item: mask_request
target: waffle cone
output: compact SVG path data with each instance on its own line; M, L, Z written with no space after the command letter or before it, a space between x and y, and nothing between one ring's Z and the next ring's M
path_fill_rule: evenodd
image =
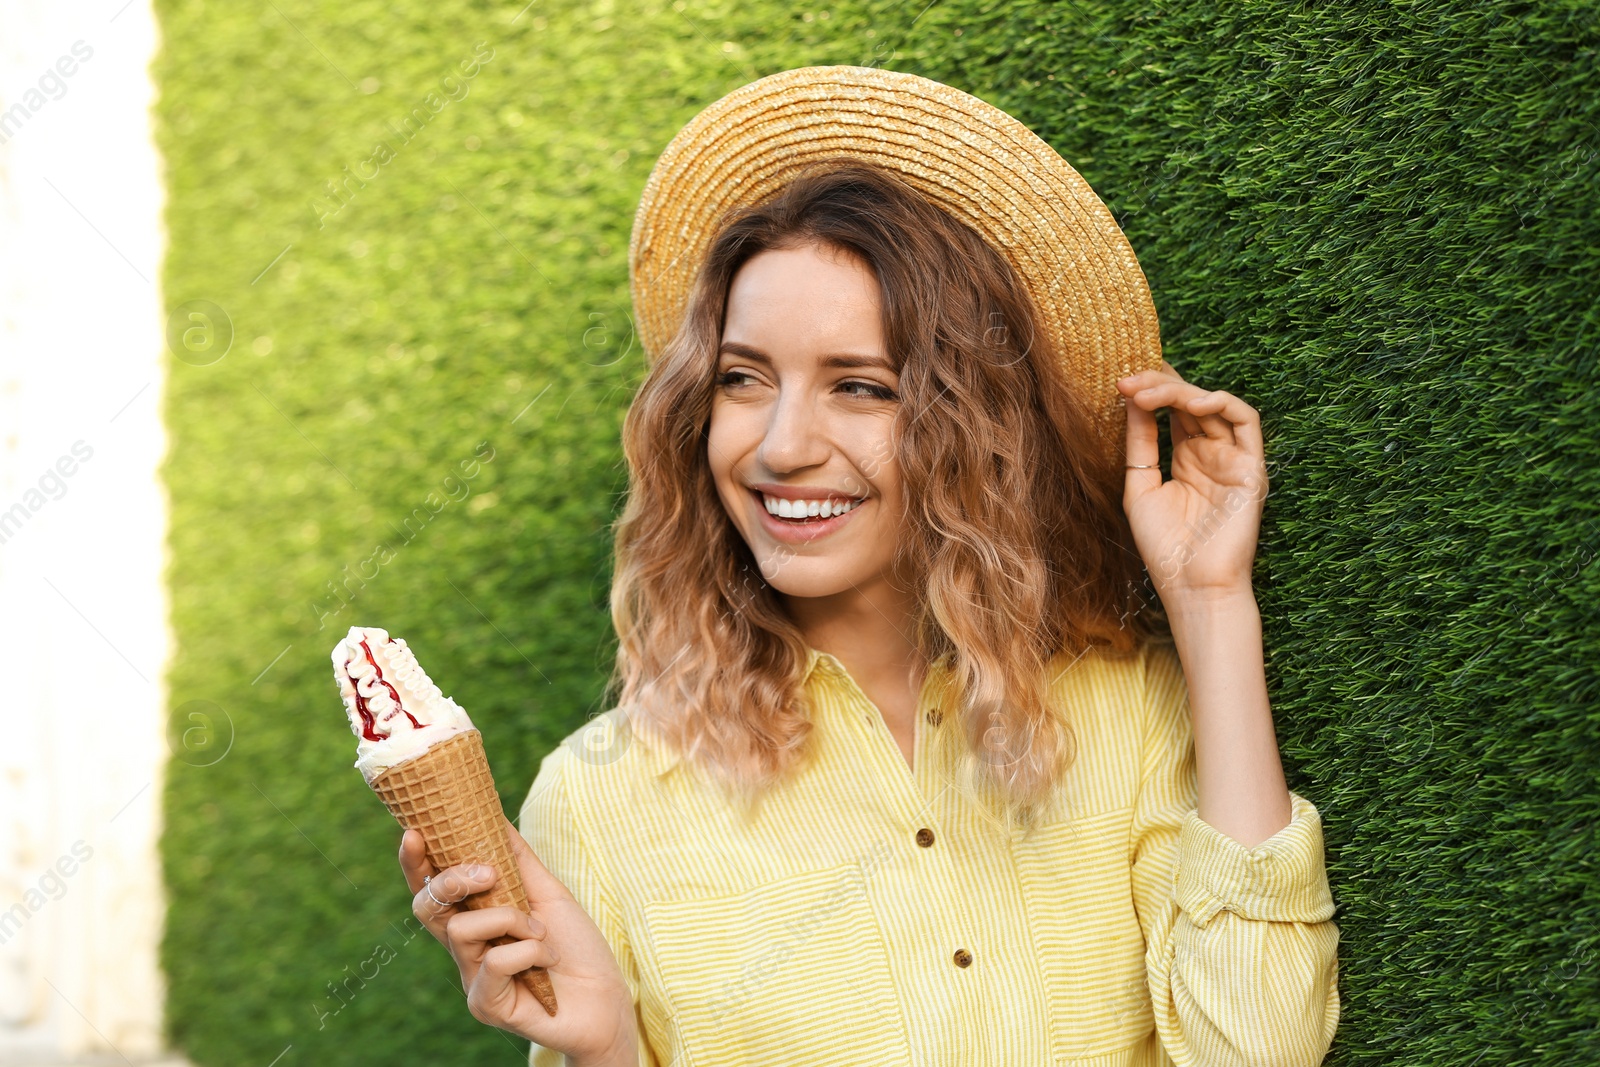
M468 862L490 863L499 875L493 887L460 900L461 907L471 910L508 905L530 914L517 862L509 846L503 812L479 732L471 728L438 743L380 774L370 785L402 826L422 833L428 859L436 871ZM548 974L544 967L530 967L518 976L552 1017L556 1014L556 1000ZM488 942L492 946L517 943L516 937L502 936Z

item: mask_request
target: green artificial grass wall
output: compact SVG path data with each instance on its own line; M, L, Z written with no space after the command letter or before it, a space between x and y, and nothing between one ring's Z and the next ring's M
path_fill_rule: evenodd
M168 1038L199 1064L523 1063L527 1043L472 1020L447 953L414 927L396 854L400 830L358 777L327 654L349 625L382 625L408 639L432 674L481 724L502 797L514 817L544 753L596 711L610 655L608 528L625 484L617 433L643 366L628 327L626 249L635 203L657 152L702 105L764 73L817 62L876 65L928 75L984 97L1031 125L1081 171L1123 223L1154 289L1168 357L1190 380L1236 392L1264 413L1273 475L1256 574L1278 732L1291 784L1321 808L1340 926L1343 1018L1330 1063L1556 1064L1600 1059L1600 906L1594 868L1597 795L1595 363L1600 184L1595 5L1456 3L1127 7L1033 3L465 3L162 0L156 131L168 165L170 250L163 277L174 353L164 403L173 446L164 471L172 502L170 585L179 649L170 671L173 759L164 792Z

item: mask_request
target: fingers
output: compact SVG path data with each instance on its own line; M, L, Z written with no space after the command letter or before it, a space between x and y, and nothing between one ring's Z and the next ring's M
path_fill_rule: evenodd
M1168 405L1186 439L1194 438L1203 435L1226 437L1226 427L1220 424L1209 428L1204 420L1198 418L1189 412L1186 404ZM1188 384L1179 372L1164 358L1161 363L1161 370L1171 378L1186 385Z
M463 913L460 902L470 895L488 889L494 879L491 867L486 875L474 876L467 873L466 865L456 865L432 875L413 896L413 914L441 943L446 941L446 925L451 918Z
M1152 410L1162 407L1168 407L1176 431L1186 435L1204 434L1225 440L1232 440L1232 426L1226 419L1208 412L1202 419L1191 406L1192 402L1210 395L1207 391L1186 382L1173 381L1168 379L1136 387L1129 397L1130 403ZM1185 439L1174 433L1175 440Z
M1210 414L1214 405L1193 403L1199 398L1232 395L1216 391L1209 391L1186 381L1164 360L1161 368L1142 371L1118 380L1116 386L1124 395L1137 397L1142 394L1153 403L1146 405L1153 409L1164 406L1172 407L1175 414L1185 417L1193 417L1203 410Z
M449 917L445 925L445 942L464 971L482 964L494 950L487 942L506 936L543 943L548 930L539 919L507 905L473 911L459 911Z
M426 855L425 842L422 834L415 830L408 829L403 832L399 853L399 860L410 891L414 894L421 889L426 878L434 874L435 870Z
M1127 399L1130 410L1135 407L1153 412L1156 408L1167 407L1176 425L1187 435L1203 434L1211 439L1239 445L1258 455L1263 454L1259 415L1254 408L1232 394L1222 390L1208 391L1184 381L1174 371L1146 370L1119 380L1116 385Z
M1215 417L1225 422L1237 443L1257 455L1264 455L1264 449L1259 414L1252 406L1230 393L1221 390L1188 401L1189 412L1209 418Z
M531 939L487 948L471 968L469 977L467 968L463 968L468 1007L475 1019L490 1025L505 1026L504 1017L514 1009L517 1001L527 997L528 993L515 989L519 983L516 976L534 966L550 968L559 961L559 953L543 940Z
M559 960L559 953L544 940L530 938L512 944L490 947L484 954L481 966L491 974L508 979L531 967L553 967Z
M1148 469L1125 469L1126 485L1131 486L1159 487L1163 481L1159 463L1158 425L1154 413L1127 399L1125 405L1127 416L1127 432L1125 448L1125 464L1143 466Z
M1188 438L1202 435L1228 443L1235 443L1234 426L1227 418L1211 410L1215 394L1202 391L1199 395L1183 398L1178 403L1178 410Z

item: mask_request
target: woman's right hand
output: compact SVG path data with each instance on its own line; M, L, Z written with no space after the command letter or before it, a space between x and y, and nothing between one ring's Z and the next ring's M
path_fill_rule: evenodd
M569 1063L586 1067L635 1067L638 1061L634 1005L616 958L598 928L565 886L547 870L508 818L502 817L533 915L525 915L509 905L470 911L452 903L440 907L428 893L453 903L493 885L497 877L490 866L484 876L470 876L468 864L435 871L427 858L423 835L414 829L404 831L398 856L413 898L413 914L449 950L458 967L472 1017L567 1055ZM551 1016L516 975L531 966L546 967L557 998L557 1015ZM487 942L505 934L519 939L516 943L490 947Z

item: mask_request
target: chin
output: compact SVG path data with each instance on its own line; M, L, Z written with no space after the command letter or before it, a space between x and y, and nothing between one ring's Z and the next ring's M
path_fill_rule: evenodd
M766 580L773 590L787 597L818 599L833 597L858 591L870 580L870 575L841 569L825 558L819 558L801 563L796 559L790 559ZM780 546L780 554L769 558L783 559Z

